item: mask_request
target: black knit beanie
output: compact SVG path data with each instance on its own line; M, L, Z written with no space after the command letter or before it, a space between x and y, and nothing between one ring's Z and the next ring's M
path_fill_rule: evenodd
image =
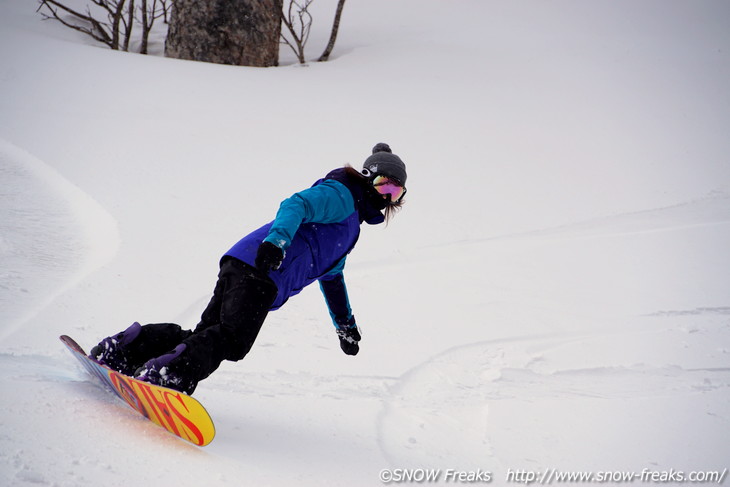
M393 154L388 144L382 143L377 143L372 150L372 155L366 159L363 165L363 172L367 172L374 175L381 175L393 178L405 186L407 177L405 164L397 155Z

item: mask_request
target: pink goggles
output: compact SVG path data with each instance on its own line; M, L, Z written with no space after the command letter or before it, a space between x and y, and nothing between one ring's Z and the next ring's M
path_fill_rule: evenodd
M373 180L373 185L377 192L384 196L390 196L390 203L398 203L402 199L406 192L406 188L395 180L378 174Z

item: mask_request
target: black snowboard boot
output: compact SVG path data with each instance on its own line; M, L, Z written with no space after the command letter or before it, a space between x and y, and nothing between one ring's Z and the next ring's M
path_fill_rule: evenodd
M132 376L138 368L142 366L146 361L159 356L172 349L192 334L191 330L184 330L178 325L170 323L150 324L143 326L136 322L124 331L103 340L90 351L89 358L125 375Z
M159 357L149 360L135 372L134 377L139 380L180 391L189 395L193 393L197 385L197 380L193 378L193 375L190 370L190 362L185 352L188 345L180 344L172 351Z
M135 340L139 337L142 327L137 321L125 330L113 336L106 338L90 350L89 358L116 371L129 376L135 372L135 364L130 364L126 351Z

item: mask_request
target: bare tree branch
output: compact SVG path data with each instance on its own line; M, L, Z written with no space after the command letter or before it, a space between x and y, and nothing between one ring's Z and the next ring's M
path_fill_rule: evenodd
M290 0L288 7L287 12L282 11L281 18L282 22L287 28L292 38L291 42L282 32L281 38L294 52L301 64L305 64L304 48L308 40L312 22L312 17L308 10L309 6L313 0L303 0L302 4L294 0ZM296 14L294 11L296 6Z
M40 4L37 11L46 19L53 19L57 20L64 25L68 27L86 34L98 41L103 43L113 48L112 39L102 23L91 17L90 13L86 15L76 11L54 0L40 0ZM58 14L58 9L65 11L81 21L89 23L91 27L82 26L67 21ZM50 16L40 11L45 6L51 14Z
M87 6L85 14L64 4L62 0L38 0L39 4L37 12L41 14L45 20L57 20L63 25L88 35L114 50L129 51L135 23L139 23L142 28L140 48L141 53L147 54L149 35L155 20L161 17L167 17L170 3L174 0L141 0L141 4L132 0L88 0L89 4L95 8L95 13ZM106 16L106 22L97 18Z

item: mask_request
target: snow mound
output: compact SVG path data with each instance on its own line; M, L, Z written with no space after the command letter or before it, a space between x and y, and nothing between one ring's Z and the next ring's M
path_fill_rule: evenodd
M51 302L56 296L73 287L91 272L110 260L116 251L119 239L115 219L89 196L49 166L22 149L0 138L0 178L3 182L0 192L0 258L0 340L10 334Z

